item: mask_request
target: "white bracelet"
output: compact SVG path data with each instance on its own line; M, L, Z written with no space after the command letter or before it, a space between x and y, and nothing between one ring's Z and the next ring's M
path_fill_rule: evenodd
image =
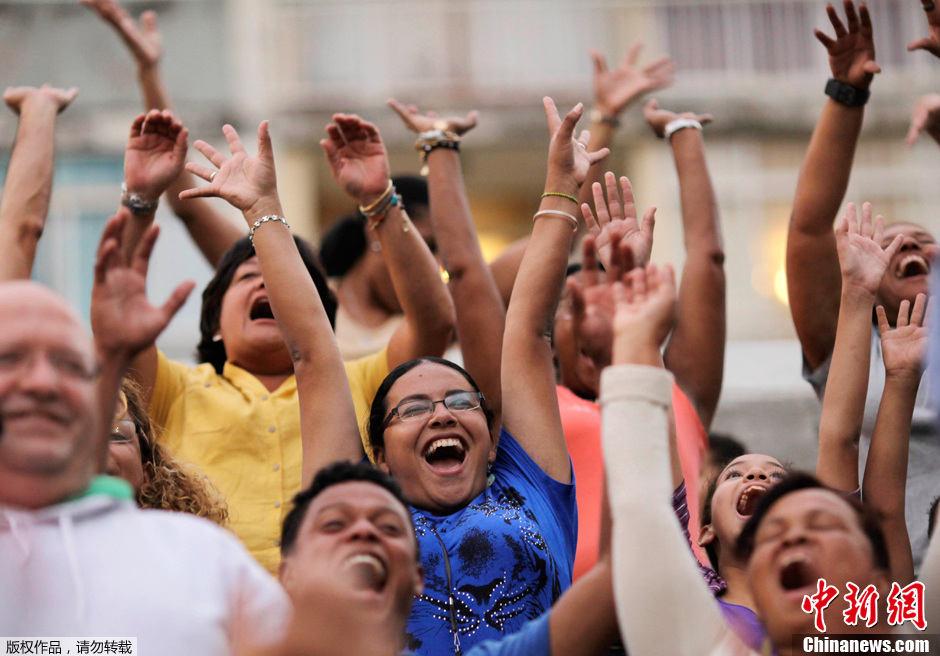
M249 235L252 246L254 245L253 238L256 229L260 227L263 224L272 221L278 221L282 223L290 230L290 226L284 217L276 215L266 215L257 220L250 229Z
M670 141L673 134L678 131L689 128L694 128L702 132L703 126L698 120L687 118L677 118L667 124L664 130L664 138Z
M542 216L553 215L568 219L573 225L573 232L577 232L579 225L578 219L570 213L558 210L543 210L536 213L533 217L533 222Z

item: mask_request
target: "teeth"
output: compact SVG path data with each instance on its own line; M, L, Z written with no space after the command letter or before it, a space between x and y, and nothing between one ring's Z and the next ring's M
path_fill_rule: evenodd
M385 568L382 562L375 556L368 554L356 554L349 559L348 563L352 565L361 564L365 564L375 568L384 575L385 571Z
M781 563L781 568L785 568L795 563L800 562L806 563L808 561L807 557L803 554L790 554L783 559Z
M919 269L925 274L929 272L929 265L924 257L916 254L910 254L901 260L898 266L899 275L903 276L908 265L912 264L916 264Z
M434 441L429 447L427 451L427 455L430 455L440 448L447 447L458 447L462 450L462 444L458 439L452 438L445 438Z

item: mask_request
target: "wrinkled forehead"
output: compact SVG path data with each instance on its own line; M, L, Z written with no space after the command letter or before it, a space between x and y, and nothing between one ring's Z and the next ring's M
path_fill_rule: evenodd
M899 234L910 236L916 239L926 239L930 241L936 241L932 231L918 224L910 222L897 222L885 226L883 234L885 238L893 237Z
M771 523L797 521L803 518L822 515L844 519L851 525L857 527L861 530L861 525L856 512L850 504L839 492L826 488L807 488L793 491L779 498L768 510L761 522L761 526Z
M78 316L65 300L50 290L38 284L28 281L20 281L0 284L0 330L0 340L10 340L28 338L51 340L56 340L61 347L70 347L88 357L93 357L94 352L91 339Z

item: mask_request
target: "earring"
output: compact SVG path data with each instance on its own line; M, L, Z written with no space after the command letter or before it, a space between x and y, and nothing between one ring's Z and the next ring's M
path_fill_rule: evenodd
M377 241L373 241L371 244L371 250L374 252L378 253L382 251L382 247L381 244Z
M222 341L222 337L220 333L217 333L213 336L212 341L215 342L220 342Z
M487 477L486 488L490 487L495 481L495 476L492 472L491 467L492 469L492 463L488 463L487 468Z

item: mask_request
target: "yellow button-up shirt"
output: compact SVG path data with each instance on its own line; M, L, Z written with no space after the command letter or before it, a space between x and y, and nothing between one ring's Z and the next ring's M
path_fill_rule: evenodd
M217 374L211 364L205 363L193 368L170 360L160 352L156 379L150 406L150 417L160 431L160 440L182 461L192 463L215 484L228 502L230 527L263 566L276 576L280 558L280 535L283 519L290 510L292 497L301 489L302 454L297 384L293 375L272 393L252 374L229 362L225 363L222 375ZM346 364L346 371L360 424L364 423L376 390L388 373L387 350Z

